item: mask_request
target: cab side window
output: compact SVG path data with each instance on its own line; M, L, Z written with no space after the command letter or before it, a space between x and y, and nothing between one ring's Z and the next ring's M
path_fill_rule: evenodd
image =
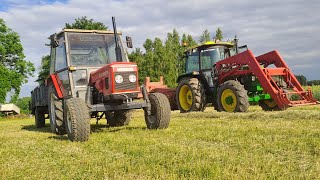
M199 71L199 62L198 51L194 52L192 52L188 57L186 61L187 62L186 65L186 73L189 73L195 71Z
M60 44L59 46L55 48L55 71L60 70L66 67L67 67L66 58L66 53L64 39L63 37L59 39Z

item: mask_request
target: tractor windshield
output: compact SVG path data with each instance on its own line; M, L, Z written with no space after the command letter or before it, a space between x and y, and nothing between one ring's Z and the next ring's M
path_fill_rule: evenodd
M229 57L235 55L235 51L231 48L228 48L223 46L214 46L216 47L211 47L207 49L202 51L200 55L201 57L201 69L211 69L215 63L219 61Z
M119 61L116 58L115 46L114 35L112 34L98 34L72 33L68 33L69 51L71 65L78 66L99 66ZM126 62L128 61L123 49L121 41L119 42L122 54L122 61Z

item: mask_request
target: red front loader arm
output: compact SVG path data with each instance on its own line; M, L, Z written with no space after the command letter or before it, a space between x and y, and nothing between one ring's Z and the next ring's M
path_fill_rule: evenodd
M300 84L283 59L276 50L267 53L257 57L255 57L251 51L249 50L243 52L216 63L216 70L218 77L219 85L226 79L231 76L235 76L252 74L256 76L264 90L271 95L272 98L281 109L284 109L291 106L315 104L319 102L314 98L313 98L311 90L304 91ZM285 92L283 88L278 85L272 78L272 76L282 76L284 80L288 86L291 90L290 92ZM294 101L289 98L288 94L296 94L300 97L299 100ZM276 68L268 68L269 65L274 65Z

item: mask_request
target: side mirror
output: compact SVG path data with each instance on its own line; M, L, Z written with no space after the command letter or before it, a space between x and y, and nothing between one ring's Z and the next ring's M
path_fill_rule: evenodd
M52 34L50 37L50 45L54 48L58 47L59 46L59 42L57 38L57 34L55 33L56 34Z
M128 48L133 48L132 41L131 37L126 36L126 43Z
M247 45L243 45L243 46L238 47L239 53L242 52L247 51L245 50L249 50L248 49Z

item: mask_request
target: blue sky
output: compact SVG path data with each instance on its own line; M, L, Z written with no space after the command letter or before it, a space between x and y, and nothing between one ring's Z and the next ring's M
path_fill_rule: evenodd
M123 0L57 0L0 0L0 18L4 19L9 27L20 34L27 60L32 61L38 69L40 65L41 57L49 53L49 49L44 44L48 43L47 37L51 34L60 31L66 22L71 23L78 17L86 16L111 27L111 16L116 16L118 28L125 34L132 37L135 47L141 47L146 38L160 37L164 41L168 32L175 28L180 34L187 33L197 38L207 28L213 35L217 27L221 27L225 38L230 39L237 35L240 40L240 44L246 44L257 55L277 49L284 58L293 72L297 74L304 74L309 80L320 79L320 52L319 48L320 38L320 0L270 0L266 1L248 0L231 0L227 1L219 0ZM35 77L29 78L29 82L23 86L21 96L29 96L32 89L38 84L34 82L37 75L36 71Z

